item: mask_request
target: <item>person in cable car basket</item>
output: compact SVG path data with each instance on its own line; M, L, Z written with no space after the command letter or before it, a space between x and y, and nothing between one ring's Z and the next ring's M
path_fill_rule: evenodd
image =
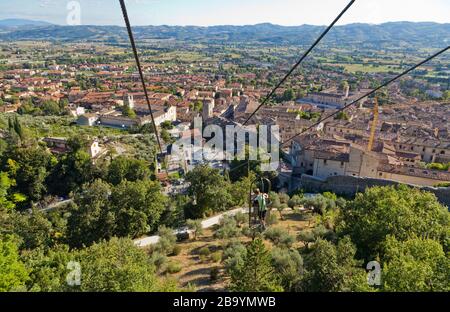
M255 198L256 203L257 201L258 213L258 217L261 225L265 230L266 226L266 221L265 221L267 210L267 203L268 195L265 193L261 193L259 189L256 189L255 192L256 197Z

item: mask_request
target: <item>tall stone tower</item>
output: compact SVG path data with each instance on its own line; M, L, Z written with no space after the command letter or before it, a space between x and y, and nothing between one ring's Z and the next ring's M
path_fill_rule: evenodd
M345 97L346 99L350 96L349 95L350 88L348 84L345 86L344 93L345 91Z
M204 99L203 102L202 117L204 121L212 117L213 117L213 111L215 104L215 103L214 99L210 98L206 98L208 99Z
M124 94L124 98L123 101L124 105L128 106L130 109L134 109L134 98L132 94L126 93L128 94Z

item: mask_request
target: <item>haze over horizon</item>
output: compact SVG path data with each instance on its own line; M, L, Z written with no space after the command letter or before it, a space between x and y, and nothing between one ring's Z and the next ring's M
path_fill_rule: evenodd
M225 2L216 0L138 0L128 0L127 5L132 24L137 26L156 25L201 26L230 25L250 25L268 23L284 26L315 25L328 25L349 0L321 0L315 1L277 0L229 0ZM358 0L343 17L338 25L357 23L379 24L398 21L450 23L450 16L444 12L450 12L450 2L443 0L430 0L426 2L419 0L381 0L376 2L369 0ZM25 19L49 22L55 24L65 25L68 13L67 4L71 1L43 0L15 0L17 1L0 3L0 19ZM81 11L81 25L113 25L124 26L118 0L79 0Z

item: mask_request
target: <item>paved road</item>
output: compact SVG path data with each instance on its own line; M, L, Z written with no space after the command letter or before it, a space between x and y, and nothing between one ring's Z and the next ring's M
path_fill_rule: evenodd
M59 202L51 204L48 206L44 208L40 209L37 209L41 212L44 212L51 211L51 210L59 208L67 204L68 204L73 201L73 199L69 199L67 200L59 201ZM31 212L31 209L30 210Z
M249 208L238 208L223 213L213 217L206 219L202 221L202 227L204 228L208 228L213 226L217 224L219 224L220 220L226 215L234 215L239 212L247 212ZM160 237L157 235L152 235L154 236L150 236L141 238L134 240L134 244L139 247L144 247L155 244L158 242ZM192 232L185 227L174 230L174 234L182 233L187 232L189 233Z

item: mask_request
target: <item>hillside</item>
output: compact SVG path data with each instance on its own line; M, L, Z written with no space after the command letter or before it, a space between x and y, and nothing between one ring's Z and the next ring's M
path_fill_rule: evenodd
M38 21L23 19L2 19L4 20L0 20L0 27L12 27L31 26L48 26L52 24L44 21Z
M264 44L307 44L313 41L324 28L324 26L303 25L299 26L282 26L265 23L265 24L238 26L212 26L208 27L190 26L141 26L133 28L137 40L147 40L152 39L184 41L188 42L227 43L240 42ZM392 22L377 25L363 24L350 24L336 27L328 34L324 43L331 45L340 45L344 43L348 45L363 43L367 45L379 46L381 44L385 44L398 46L411 45L418 47L446 46L450 41L450 24L442 24L427 22L416 23L410 22ZM126 28L116 26L92 26L86 25L78 26L40 25L33 27L18 27L4 31L0 36L0 40L12 41L19 40L44 40L69 41L103 41L115 43L127 40Z

